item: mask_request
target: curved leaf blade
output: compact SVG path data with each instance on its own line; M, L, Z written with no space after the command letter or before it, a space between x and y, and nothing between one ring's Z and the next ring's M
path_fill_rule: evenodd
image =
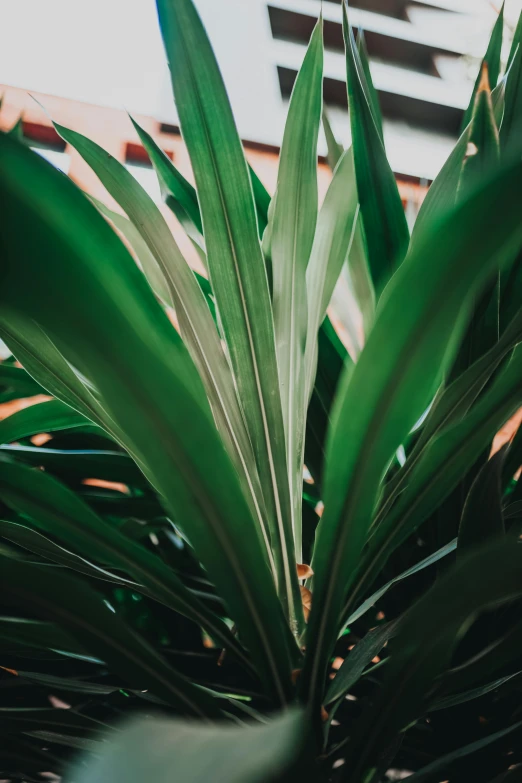
M293 512L293 530L297 561L301 563L301 501L304 437L304 414L308 400L304 364L309 310L307 303L307 272L316 230L318 211L317 165L317 146L322 107L323 44L323 26L320 18L314 29L301 67L292 91L280 155L276 195L270 212L273 291L272 295L280 390L285 431L288 472ZM318 328L318 323L314 330L314 337Z
M408 612L390 648L390 660L386 668L383 685L374 704L360 723L353 739L354 754L350 780L359 783L373 764L378 748L388 745L396 735L421 714L426 693L439 673L447 664L464 623L480 611L499 603L511 600L522 595L522 546L510 538L486 546L470 554L444 576ZM489 575L488 580L482 579L486 569Z
M289 619L300 612L292 536L290 495L287 476L284 432L280 398L273 323L266 270L260 245L251 183L243 151L221 75L203 25L191 0L157 0L161 30L170 67L172 84L184 139L190 155L200 201L210 277L261 482L276 565L280 595Z
M23 409L0 421L0 444L6 444L41 433L45 433L90 425L89 420L60 400L50 400Z
M85 768L78 768L75 777L78 783L109 783L116 780L124 780L133 783L149 778L156 783L167 783L175 779L187 783L205 783L216 774L228 783L255 783L287 777L302 748L305 729L301 712L292 711L271 721L265 725L229 726L203 726L199 724L159 718L135 721L102 753L100 758Z
M8 263L0 295L4 314L16 314L24 323L37 321L49 332L72 364L93 383L105 408L120 428L124 445L135 457L188 537L225 602L271 693L281 702L291 692L289 636L256 530L235 470L217 434L200 383L188 353L125 247L95 208L74 185L35 154L4 136L0 137L0 191L3 205L3 240ZM21 228L30 219L34 228L29 237ZM61 284L50 285L51 276Z
M199 688L173 670L153 648L134 632L109 608L101 597L84 583L62 572L53 571L34 565L11 560L0 554L2 594L10 604L27 608L55 621L62 626L87 649L103 660L132 684L148 688L160 698L168 701L185 714L202 718L217 717L220 713L215 701Z
M348 97L353 150L360 206L367 246L369 267L377 296L381 294L390 277L403 260L409 243L409 232L396 181L389 165L379 132L363 86L365 78L361 61L348 20L346 6L343 1L343 32L345 41Z
M484 66L484 63L488 70L490 83L493 89L496 87L501 67L501 54L503 34L504 14L504 2L493 27L491 35L483 61L475 82L469 104L464 114L461 126L461 134L471 120Z
M314 601L309 628L309 644L314 653L309 659L305 682L317 696L330 650L337 633L342 601L351 581L367 536L381 479L391 458L429 403L456 349L465 325L473 293L481 288L495 267L512 261L522 239L522 227L514 209L522 184L522 164L515 163L502 171L464 202L432 224L419 243L413 245L407 259L400 267L380 304L375 324L357 364L342 380L329 439L324 495L325 513L320 522L314 557ZM497 233L492 233L489 219L492 202L498 207Z

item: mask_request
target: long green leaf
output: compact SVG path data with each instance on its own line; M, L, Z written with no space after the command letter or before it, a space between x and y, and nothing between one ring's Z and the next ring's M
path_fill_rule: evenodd
M457 197L461 198L470 190L499 163L499 141L498 130L494 116L486 66L477 89L470 126L468 146L470 153L465 156L458 185ZM500 275L498 271L475 305L469 326L452 369L452 377L456 377L499 341L499 330Z
M143 237L166 279L179 322L182 336L204 383L218 429L239 471L257 523L260 536L263 541L267 560L272 558L260 487L252 451L231 375L210 310L194 275L186 263L159 209L141 186L125 168L96 144L80 134L55 124L59 133L77 149L130 218Z
M497 679L491 682L469 690L460 692L436 701L429 709L430 712L450 708L472 700L497 690L506 683L514 679L519 682L522 672L517 672Z
M381 303L373 330L355 368L342 379L329 439L324 495L325 513L321 520L314 558L314 601L309 629L309 644L314 653L309 657L305 683L316 694L337 630L343 597L351 581L366 539L382 476L394 453L429 404L444 370L453 357L464 328L471 298L495 268L511 261L522 239L522 228L514 206L522 186L522 164L512 164L456 208L432 223L398 270ZM496 231L492 233L489 219L492 202L498 207Z
M370 538L368 551L359 567L357 583L353 591L352 600L358 595L361 587L370 583L396 547L422 523L445 499L463 477L478 453L488 447L495 434L517 409L522 401L522 351L518 348L508 366L498 378L492 388L461 422L444 430L431 441L412 470L406 487L391 510Z
M501 636L490 643L469 659L448 670L440 681L440 690L445 694L487 682L496 674L506 671L506 667L514 667L514 672L518 671L521 645L522 641L522 622L517 621Z
M47 393L23 368L4 363L0 363L0 400L2 403L21 398L34 396Z
M267 190L250 164L248 164L249 173L251 181L258 222L258 231L261 239L268 223L268 213L271 201L271 197Z
M364 87L365 78L362 64L348 20L346 7L343 2L343 26L346 54L348 95L353 150L360 206L367 246L369 267L378 297L396 268L401 264L408 246L409 232L395 178L387 160L384 148Z
M332 172L334 171L338 163L344 152L344 148L337 140L333 132L325 106L323 107L322 118L323 125L327 147L327 155L328 163Z
M78 642L59 627L48 622L13 616L0 616L0 636L5 654L10 654L12 649L17 650L21 648L26 652L30 650L59 652L63 655L84 660L88 659L87 651ZM88 658L92 661L97 659Z
M510 144L519 137L522 120L522 11L521 13L513 39L508 62L508 76L505 89L504 110L500 134L501 147L503 152L509 149Z
M137 543L133 542L94 512L75 494L55 479L44 472L11 462L1 461L0 466L0 495L6 504L46 533L50 533L70 547L95 561L123 570L135 580L137 592L143 584L147 594L198 623L245 663L245 656L224 624L195 598L176 575L156 556Z
M315 27L302 65L292 91L281 150L276 195L270 213L272 228L271 250L273 277L273 308L280 387L285 432L289 482L292 496L294 536L297 560L301 562L301 499L304 428L303 414L307 406L307 374L304 368L308 318L310 311L307 307L307 271L315 235L318 211L317 168L317 145L322 106L323 44L323 26L321 18ZM314 331L313 345L317 334L319 316L313 313ZM317 309L323 305L320 298Z
M488 540L504 536L505 529L501 505L501 476L506 449L504 448L491 457L477 474L465 502L459 527L458 544L458 552L459 556L470 547L477 546Z
M515 731L520 729L522 725L522 721L519 722L479 739L445 755L410 776L411 783L432 783L440 780L441 776L444 777L451 773L452 766L455 762L483 749L491 744ZM521 770L517 773L512 780L510 773L500 778L496 778L490 783L514 783L522 778L519 777Z
M44 730L53 729L59 729L65 733L70 731L74 734L84 734L99 728L99 722L95 719L72 710L61 710L50 707L0 707L0 727L3 732L9 731L13 733L30 731L39 729L40 727Z
M357 49L362 69L361 74L363 87L369 105L371 109L373 118L381 139L384 145L384 140L383 123L378 94L373 82L370 69L369 57L363 28L361 26L357 32Z
M0 137L0 194L3 204L2 227L7 269L0 294L3 314L41 323L72 363L92 382L110 415L124 433L124 441L164 499L167 508L187 535L225 602L271 693L280 701L290 692L288 635L257 532L233 466L218 437L201 387L187 352L129 253L103 218L74 185L35 154L4 136ZM32 223L31 242L22 227L29 219ZM51 275L57 284L50 285Z
M139 586L128 580L91 563L78 555L65 549L31 528L12 522L0 520L0 536L40 556L83 574L120 585L125 585L138 591L140 590Z
M383 684L374 703L358 726L353 738L353 751L346 764L352 762L350 782L360 783L374 764L375 755L412 721L420 715L426 693L433 683L434 679L448 663L454 646L466 622L480 611L522 595L522 547L512 539L488 545L462 559L461 563L436 582L431 589L407 614L390 648L390 661L387 665ZM487 571L488 579L482 577Z
M464 114L461 126L461 134L472 119L476 96L478 92L485 63L489 76L489 81L492 88L496 87L501 67L501 54L503 34L504 14L504 3L503 3L499 14L495 22L484 58L475 82L469 104Z
M355 622L377 603L378 600L396 583L417 573L427 567L432 565L455 550L457 545L457 539L453 539L452 541L445 545L435 552L422 560L418 563L387 582L368 598L351 614L347 616L347 607L343 612L343 618L347 617L344 624L348 625Z
M45 448L29 446L9 445L11 446L0 446L0 453L33 466L40 466L67 483L72 482L76 483L93 478L113 482L123 483L131 487L137 487L150 489L150 484L133 460L123 451L92 449L88 450Z
M411 244L413 245L436 215L456 202L456 196L462 168L467 152L471 127L468 125L461 135L457 143L427 192L416 219L412 233Z
M91 200L104 217L106 217L129 244L131 249L135 255L138 263L153 290L165 304L174 307L174 303L165 277L140 233L131 221L123 215L108 208L104 203L89 195Z
M326 695L325 704L329 704L346 695L350 689L359 679L365 669L393 635L396 631L396 623L394 622L372 629L348 654L329 687Z
M318 348L317 336L342 268L347 258L353 238L358 214L358 201L352 152L350 148L343 155L337 166L320 211L313 245L306 275L308 303L308 321L305 356L305 400L307 405L313 387L316 371Z
M160 698L168 701L185 714L205 718L219 716L219 710L216 702L202 690L174 671L152 647L128 628L121 618L108 607L101 596L80 581L62 572L58 573L38 566L13 561L0 555L1 566L0 575L3 598L10 603L38 613L62 626L87 649L107 662L109 666L135 686L148 688Z
M84 427L90 424L89 420L66 404L58 400L50 400L23 409L0 421L0 444L10 443L37 434L69 429L69 428Z
M204 28L191 0L157 0L161 30L170 66L173 89L183 134L190 156L200 201L211 283L215 297L248 430L253 447L264 496L277 570L279 589L285 610L290 618L299 617L301 607L295 565L291 524L291 505L286 466L285 441L281 406L273 324L266 271L258 236L257 222L250 180L243 151L220 72Z
M168 195L170 194L178 206L175 213L187 234L201 250L205 250L201 217L197 196L195 189L177 169L170 159L157 144L152 137L131 117L132 122L158 176L163 196L168 205Z
M494 347L493 347L440 393L436 397L429 411L418 439L410 453L406 464L396 476L388 483L386 496L374 521L375 526L380 522L407 483L409 477L429 440L439 433L446 427L461 420L475 401L492 375L512 349L522 338L522 309L513 319Z
M0 335L24 368L46 391L62 400L75 410L83 413L93 421L101 421L104 412L92 393L92 385L88 387L67 362L51 339L44 332L39 325L11 312L9 318L0 316Z

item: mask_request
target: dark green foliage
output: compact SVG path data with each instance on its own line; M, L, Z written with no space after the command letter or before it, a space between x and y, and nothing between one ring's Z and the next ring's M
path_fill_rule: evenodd
M164 199L194 244L210 278L191 272L159 209L119 162L73 129L56 127L89 163L128 217L91 200L11 134L0 135L0 335L14 355L0 364L0 403L44 394L53 398L22 409L0 423L0 779L34 782L50 771L73 783L190 781L384 783L409 770L415 782L514 783L521 775L522 608L522 528L521 435L491 457L494 436L522 403L521 206L522 164L513 149L520 110L520 23L507 70L492 94L484 76L478 81L462 136L427 195L410 240L396 186L384 152L380 112L362 36L356 43L343 7L353 148L343 151L323 114L334 178L319 211L316 184L317 138L322 108L322 22L317 25L290 103L276 194L272 197L248 167L212 49L191 0L157 0L159 18L196 188L179 173L148 133L133 123L159 176ZM502 18L498 21L486 56L492 88L498 79ZM354 312L327 309L339 276L350 289ZM364 326L348 353L336 325L350 321ZM138 262L131 256L113 227L126 238ZM179 334L166 315L175 309Z

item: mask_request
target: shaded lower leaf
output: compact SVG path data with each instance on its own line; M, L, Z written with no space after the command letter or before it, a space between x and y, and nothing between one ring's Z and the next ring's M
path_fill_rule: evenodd
M0 520L0 536L38 555L71 569L88 576L139 590L139 586L129 580L125 579L89 562L80 556L70 552L34 530L14 522Z
M472 700L497 690L506 683L516 678L520 679L521 671L505 676L484 685L465 691L448 696L436 701L429 708L430 712L446 709Z
M121 736L102 753L101 758L85 770L77 769L75 777L78 783L112 783L117 780L124 780L128 783L140 783L146 778L158 783L168 783L176 779L185 783L206 783L211 779L222 780L228 783L267 783L278 779L283 773L287 773L296 761L306 739L304 720L300 712L292 711L272 720L264 726L229 727L225 726L207 727L196 724L158 718L138 721L123 730Z
M518 730L522 727L522 720L507 728L503 729L445 755L441 758L433 762L419 771L410 776L409 780L413 783L433 783L440 780L441 776L446 777L448 773L452 769L452 765L457 761L479 751L506 736ZM501 780L511 780L508 774L507 778L502 777Z
M505 531L502 509L501 484L501 477L504 460L506 453L506 446L489 459L477 474L466 499L459 528L457 556L459 556L470 547L480 545L487 540L503 536Z
M90 425L89 420L69 406L59 400L49 400L23 409L0 421L0 443L4 444L19 440L37 434L78 427L84 427Z
M484 609L522 596L522 545L511 539L503 539L471 553L443 576L408 612L401 624L389 651L390 659L385 672L383 684L371 708L360 723L353 737L353 749L348 762L353 764L350 780L354 783L364 780L379 748L385 746L423 711L423 705L436 677L447 665L454 647L468 621ZM488 580L482 577L488 571Z
M325 699L325 705L344 697L361 676L366 668L397 630L397 622L391 622L373 629L363 637L348 654L340 668L337 672L327 691Z
M238 655L245 665L249 666L246 656L224 622L205 607L188 589L172 570L156 556L139 544L129 539L98 515L75 494L47 473L12 462L0 461L0 497L19 514L29 519L45 532L51 533L68 546L97 562L122 570L135 580L132 584L139 591L142 585L146 588L145 593L198 623L229 650L232 655ZM89 568L90 564L80 563L80 567ZM62 559L67 555L62 552L58 554Z
M123 621L105 602L101 596L82 582L62 572L50 571L41 567L13 561L0 555L1 566L0 577L4 600L19 607L27 608L57 623L64 628L90 652L104 660L114 671L134 686L148 688L160 698L167 701L184 714L206 718L219 716L219 710L215 701L202 690L174 671L154 649L126 625Z

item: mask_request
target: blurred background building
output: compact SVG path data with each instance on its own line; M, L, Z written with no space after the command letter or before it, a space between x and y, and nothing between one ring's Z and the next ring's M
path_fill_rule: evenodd
M186 175L191 171L180 137L153 0L45 0L2 0L0 7L1 46L0 51L0 92L3 96L0 127L8 128L22 115L24 134L33 145L93 194L103 198L105 193L79 156L61 142L41 108L31 99L29 92L40 100L54 119L92 137L126 164L157 200L160 194L154 175L125 111L134 112ZM426 185L433 179L453 146L498 9L490 0L351 0L351 23L364 31L371 60L372 73L384 112L386 149L406 206L415 212ZM321 8L321 0L195 0L218 56L247 155L268 188L274 187L287 102L311 32ZM326 53L324 92L331 122L340 141L349 143L340 1L324 0L323 9ZM505 0L507 39L522 6L522 0ZM320 188L325 188L329 172L322 166ZM326 153L323 138L319 152Z
M61 140L35 97L55 120L89 136L126 165L158 203L161 198L155 174L126 113L130 111L161 145L185 176L191 177L189 161L179 131L153 0L0 0L0 97L0 128L9 129L21 118L23 133L29 143L55 165L70 175L83 189L118 209L80 155ZM458 135L459 129L501 0L350 0L351 25L364 31L374 81L382 105L386 148L409 217L413 219L428 185L444 163ZM336 136L346 146L349 140L340 0L219 0L195 0L209 34L221 67L247 157L271 192L276 184L278 156L289 96L312 30L322 6L325 38L325 102ZM505 0L505 57L522 4L522 0ZM168 209L163 210L186 257L194 259L193 249ZM323 194L331 175L323 157L319 167L319 187ZM320 156L326 153L325 140L320 138ZM504 441L513 431L513 424L501 436Z

